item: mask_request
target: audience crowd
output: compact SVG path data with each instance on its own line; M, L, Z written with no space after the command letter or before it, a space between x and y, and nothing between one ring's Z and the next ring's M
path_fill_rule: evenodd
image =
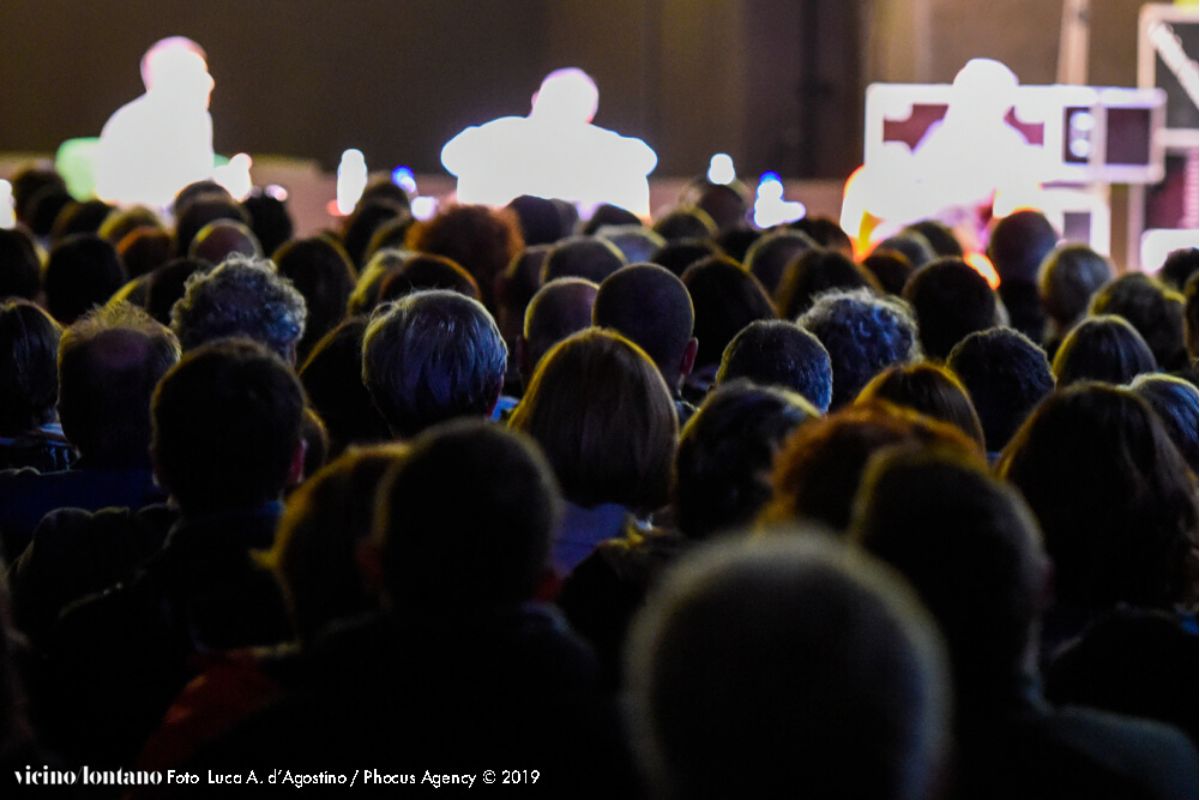
M993 291L943 224L925 220L859 255L832 221L813 218L761 232L747 224L748 197L698 179L650 224L609 205L582 221L569 203L524 196L503 209L449 205L427 221L414 220L402 189L375 183L339 228L296 239L286 205L262 192L238 203L214 183L192 184L178 195L171 216L72 201L55 172L29 166L12 180L19 225L0 237L0 773L56 769L348 772L511 774L554 797L1192 798L1197 797L1197 248L1174 252L1157 274L1120 273L1106 256L1060 238L1042 215L1026 210L994 223L989 253L1002 282ZM165 786L109 790L111 795L156 796Z

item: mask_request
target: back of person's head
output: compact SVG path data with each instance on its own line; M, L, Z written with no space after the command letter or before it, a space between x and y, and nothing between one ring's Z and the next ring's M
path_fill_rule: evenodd
M394 221L408 219L408 214L406 209L387 199L361 200L344 222L341 235L341 242L355 268L361 268L372 255L370 245L377 231Z
M356 277L348 255L338 242L325 235L289 241L275 252L273 258L279 274L288 279L304 298L307 313L304 333L298 344L298 356L301 361L317 341L340 322L346 312L347 305Z
M903 291L903 296L913 308L917 319L921 344L927 356L940 360L945 358L957 343L971 333L992 327L998 322L995 296L987 282L980 274L960 259L942 257L919 269L910 278Z
M443 289L453 291L478 301L482 298L477 282L468 272L456 263L445 257L418 253L408 258L397 268L390 271L379 286L379 302L391 301L420 290Z
M1056 354L1052 367L1058 387L1064 387L1080 381L1093 380L1119 385L1127 383L1140 374L1154 372L1157 366L1153 354L1138 332L1122 318L1114 315L1099 315L1084 319L1069 332Z
M72 202L62 208L56 218L50 234L51 241L57 241L72 235L82 233L97 234L105 220L113 212L113 207L102 201L94 199L82 202Z
M674 570L637 619L631 636L626 673L631 691L631 723L636 751L659 797L690 798L812 796L916 800L930 796L944 764L950 701L945 656L934 624L904 583L865 555L838 546L812 531L799 530L764 541L731 541L704 549Z
M1200 472L1200 431L1200 396L1195 385L1186 380L1173 376L1158 374L1145 374L1136 378L1130 387L1153 408L1184 460L1191 468L1194 474Z
M205 192L186 201L182 207L178 207L175 228L175 255L184 256L189 254L193 242L198 233L209 224L221 220L228 220L248 225L249 219L245 210L226 194L217 194Z
M34 235L42 239L50 239L55 221L65 208L71 205L74 201L70 194L63 188L53 185L41 187L28 202L29 208L27 226Z
M1054 564L1057 600L1067 606L1092 611L1120 602L1165 609L1196 603L1197 494L1194 477L1152 408L1131 390L1097 383L1082 383L1055 393L1033 413L1006 448L997 467L999 474L1019 488L1039 519Z
M849 237L836 221L828 216L815 215L807 215L787 225L792 229L805 233L821 248L838 252L848 257L853 256L853 245Z
M568 277L580 277L598 284L626 264L624 257L620 250L609 241L585 236L577 236L562 240L554 245L543 264L540 279L542 285L559 278Z
M591 326L599 286L592 282L579 277L556 279L543 286L533 297L526 309L522 339L521 370L524 381L528 384L540 359L556 344L571 335Z
M171 260L172 242L170 234L164 230L147 227L140 227L127 234L115 247L130 279L134 279L152 272Z
M130 207L114 209L107 215L97 231L100 236L115 246L128 235L136 230L147 229L165 232L165 228L158 214L144 206L130 206Z
M913 273L914 269L906 256L898 251L878 248L862 260L863 267L873 275L884 291L893 295L901 295L906 284Z
M865 386L856 399L856 403L868 403L874 400L883 400L955 426L978 445L982 453L986 448L982 426L965 387L950 370L939 364L921 362L915 364L893 366L886 369Z
M286 361L294 364L297 346L305 329L307 313L304 297L288 279L279 274L270 260L234 257L209 271L196 271L186 279L184 296L171 309L171 326L185 351L217 339L238 336L249 338L268 347Z
M379 251L385 249L405 249L409 231L415 222L414 218L406 216L401 216L383 222L374 230L363 256L363 260L368 262Z
M19 299L0 303L0 436L14 436L54 420L58 388L56 362L61 330L57 323L39 307L28 301Z
M507 208L511 210L517 218L525 245L552 244L565 237L569 233L558 210L553 201L540 197L528 195L521 195L508 203Z
M1093 294L1113 277L1113 268L1109 260L1085 245L1073 243L1057 246L1043 261L1039 268L1038 283L1042 304L1047 314L1061 326L1069 326L1086 313Z
M1177 291L1183 291L1188 279L1200 269L1200 248L1194 247L1176 249L1168 254L1156 276L1159 281Z
M617 503L645 513L656 509L667 501L671 463L677 440L676 411L669 392L656 366L640 348L614 331L593 328L576 333L553 347L540 361L524 397L510 420L511 426L532 436L541 446L555 472L567 500L589 508L604 503Z
M644 263L624 267L611 274L600 285L593 310L593 322L596 326L614 329L641 347L657 365L670 389L674 392L690 370L695 351L692 336L695 320L691 297L682 281L669 271L658 265Z
M202 179L188 184L178 191L172 201L172 210L177 219L182 215L187 207L194 202L201 200L227 200L232 201L232 195L227 189L214 180Z
M166 325L171 325L171 311L176 302L183 297L187 281L193 273L207 271L211 266L204 262L190 259L173 259L146 276L145 297L145 308L154 319Z
M695 319L694 334L698 340L698 348L695 364L700 367L717 365L730 341L747 325L756 320L775 319L777 314L766 292L756 278L734 261L720 256L711 256L693 264L681 277L691 297Z
M122 302L97 310L79 319L62 333L58 356L59 414L64 433L90 465L127 467L146 463L150 440L150 401L156 385L163 376L179 359L180 347L174 334L139 308Z
M901 253L916 270L937 258L938 254L933 248L923 234L914 229L908 229L903 232L887 238L876 244L871 252L892 251Z
M310 401L325 423L330 437L330 450L333 455L339 454L350 444L379 442L389 438L389 431L362 380L362 345L367 325L366 316L354 316L343 321L316 343L297 372Z
M28 236L20 229L0 229L0 298L21 298L31 300L35 300L40 289L40 261L36 248Z
M39 191L48 188L66 193L65 181L48 162L35 162L23 165L11 176L12 194L17 220L32 229L33 200Z
M723 232L729 230L745 223L749 207L746 196L731 184L716 184L705 182L695 193L694 204L696 208L706 213L713 222L718 232Z
M157 478L186 515L252 508L278 498L300 469L301 429L304 404L303 391L291 368L273 352L248 339L226 339L203 345L185 354L160 382L152 398L153 429L152 454Z
M744 261L745 266L760 282L768 293L775 295L788 265L798 256L817 247L816 243L807 235L798 231L784 229L763 235L747 251Z
M877 285L872 276L862 270L847 256L834 250L814 249L800 254L788 264L774 297L780 316L786 319L794 319L809 309L819 294L834 289L875 289Z
M188 257L206 261L215 266L230 257L237 255L253 258L264 256L263 251L257 238L247 224L228 219L221 219L207 224L197 232L189 248Z
M587 236L596 235L603 227L620 226L642 226L642 220L633 212L615 205L605 203L598 206L582 229L581 233Z
M828 409L832 397L833 375L829 354L816 336L794 324L783 320L757 320L744 327L726 347L716 377L718 385L745 379L762 386L773 386L795 391L823 413Z
M715 236L718 230L715 221L704 211L698 207L673 208L653 223L653 230L670 242L691 239L707 240Z
M786 389L756 385L743 379L715 388L684 427L675 459L675 474L672 492L676 523L683 534L691 539L704 539L716 533L750 524L772 495L768 478L775 455L786 438L803 422L820 416L818 409L804 398Z
M293 238L294 224L286 203L286 195L281 199L276 196L277 188L269 187L265 189L256 187L241 203L249 219L249 225L262 247L264 253L273 253L283 244Z
M945 224L931 218L907 225L905 231L913 231L923 236L937 256L961 259L964 255L962 245L952 230Z
M447 257L467 270L476 280L483 295L485 305L492 309L495 279L510 263L524 245L516 218L512 212L496 210L476 205L460 205L445 209L432 219L413 226L409 233L408 246L413 250Z
M719 256L720 252L718 247L710 241L697 239L685 239L668 242L652 254L648 260L665 268L677 275L681 276L692 266L707 258Z
M999 452L1037 404L1055 388L1054 377L1044 351L1022 334L1009 328L994 328L968 335L951 351L946 363L966 388L982 426L988 452Z
M631 225L603 226L596 232L595 236L613 244L624 256L626 263L630 264L651 261L655 253L666 245L666 240L656 233L640 224Z
M481 422L460 421L434 428L414 441L408 454L386 474L377 499L374 539L379 551L385 598L394 614L449 614L515 606L532 598L543 576L552 533L557 523L560 501L553 474L533 442L520 434Z
M868 466L857 501L850 537L904 575L936 620L945 637L954 671L959 715L986 713L1009 701L1012 687L1027 667L1035 624L1041 612L1049 567L1035 519L1017 492L977 465L941 452L896 448L877 454Z
M743 224L725 229L718 234L712 241L719 249L720 253L725 255L740 263L746 264L746 259L751 248L765 234L761 231Z
M1188 364L1183 320L1184 300L1182 295L1158 283L1143 273L1127 273L1101 287L1093 297L1089 310L1091 314L1114 314L1125 318L1141 335L1153 353L1160 368L1167 371L1179 370Z
M436 423L461 416L485 416L491 413L500 395L507 365L507 349L493 318L479 302L446 289L416 292L382 308L371 318L363 340L363 379L377 408L394 434L407 439Z
M69 324L94 306L103 305L127 280L124 269L113 246L94 234L78 234L62 240L52 249L45 267L44 285L47 310L62 324Z
M320 470L288 497L269 560L278 576L291 610L295 629L302 641L311 641L331 624L358 616L371 610L376 604L364 584L357 560L359 546L371 538L377 490L388 469L400 461L407 452L405 445L394 443L351 450Z
M954 426L919 414L913 410L881 401L855 405L800 427L785 444L775 461L772 476L773 496L762 517L766 523L781 523L807 519L817 521L836 531L844 531L850 521L853 502L869 459L877 452L889 446L904 444L952 449L964 458L986 464L975 443Z
M1058 243L1058 235L1048 220L1040 212L1023 209L999 220L992 231L988 246L988 255L1003 282L1012 280L1027 282L1037 282L1039 266Z
M355 285L347 301L346 316L367 315L379 304L379 294L383 283L389 275L396 271L410 258L414 255L411 251L387 248L379 251L372 255L365 266L360 270Z
M868 290L831 291L819 297L811 309L797 320L798 324L815 335L821 342L830 356L833 373L833 389L830 408L835 409L852 401L871 378L887 366L909 362L921 357L917 326L907 305L900 299L876 296Z

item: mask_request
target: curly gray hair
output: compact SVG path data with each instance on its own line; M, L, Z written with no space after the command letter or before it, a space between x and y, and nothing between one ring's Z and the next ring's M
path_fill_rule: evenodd
M245 337L263 344L288 361L294 361L296 344L303 335L307 313L304 298L288 279L278 274L273 263L269 259L234 256L210 271L193 273L186 282L184 295L171 309L171 326L185 351L209 341L230 337Z

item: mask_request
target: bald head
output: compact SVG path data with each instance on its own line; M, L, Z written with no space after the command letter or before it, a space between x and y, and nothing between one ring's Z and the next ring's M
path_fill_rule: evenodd
M593 323L599 327L612 328L642 347L656 364L672 392L676 391L683 379L690 371L696 350L693 337L694 313L690 296L683 282L670 271L656 264L642 263L622 268L606 278L600 286L593 311Z
M207 224L197 233L189 248L189 257L207 261L212 264L221 264L229 255L239 254L251 257L259 257L263 255L258 239L247 225L233 220L223 219Z
M594 282L580 278L561 278L549 282L536 293L527 306L524 324L523 349L521 361L522 375L527 383L540 359L552 346L574 333L592 325L593 306L597 298L598 288Z

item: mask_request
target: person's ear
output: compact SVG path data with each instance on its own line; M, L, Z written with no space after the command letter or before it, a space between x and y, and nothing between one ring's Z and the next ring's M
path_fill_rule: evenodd
M680 381L685 380L692 373L698 352L698 339L695 337L691 337L687 345L683 357L680 364Z
M300 439L297 443L292 455L288 470L287 484L288 488L297 486L303 482L306 477L304 473L305 462L308 446L306 441Z

